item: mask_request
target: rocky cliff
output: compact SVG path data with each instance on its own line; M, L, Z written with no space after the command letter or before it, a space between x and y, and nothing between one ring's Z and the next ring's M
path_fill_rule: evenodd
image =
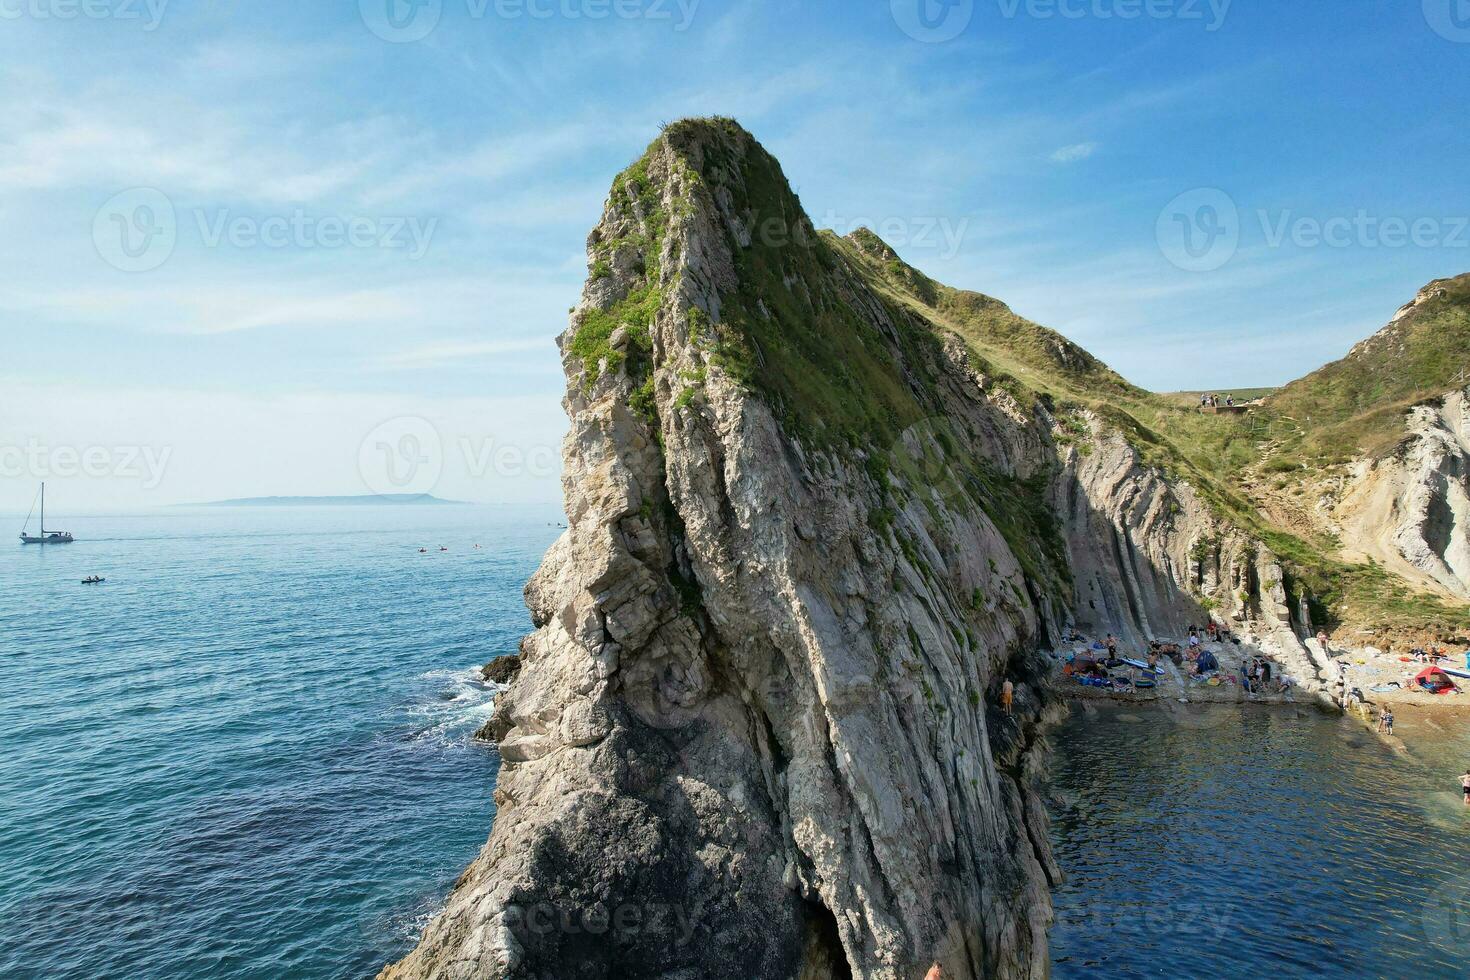
M1215 485L1177 447L1117 407L1152 403L1085 352L984 296L945 288L909 267L870 232L840 238L813 228L774 159L732 121L675 123L617 180L589 244L589 278L561 346L568 383L564 486L569 527L525 591L537 627L489 727L503 757L493 835L409 957L383 971L384 978L918 977L936 960L955 978L1044 976L1050 886L1058 879L1035 786L1045 755L1038 733L1053 711L1044 651L1071 625L1137 642L1219 616L1274 642L1306 686L1317 686L1320 666L1296 637L1311 631L1309 595ZM998 707L1005 680L1017 691L1012 714Z

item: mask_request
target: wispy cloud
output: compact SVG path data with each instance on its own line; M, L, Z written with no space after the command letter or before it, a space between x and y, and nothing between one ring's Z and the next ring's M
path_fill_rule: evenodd
M1095 142L1085 142L1062 147L1054 151L1050 157L1051 161L1063 164L1077 162L1092 157L1100 146Z
M544 354L555 349L553 341L546 337L519 339L439 342L379 355L369 360L366 365L371 369L384 372L434 369L450 365L461 366L499 360L519 354L532 353Z

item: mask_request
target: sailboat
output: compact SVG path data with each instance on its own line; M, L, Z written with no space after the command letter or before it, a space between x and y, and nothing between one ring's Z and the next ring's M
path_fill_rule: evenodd
M63 531L46 531L45 526L45 485L43 481L39 492L40 510L40 536L32 536L27 533L30 519L29 514L20 536L21 542L25 545L38 544L42 545L51 544L68 544L74 541L73 535L69 532ZM33 502L32 513L36 510Z

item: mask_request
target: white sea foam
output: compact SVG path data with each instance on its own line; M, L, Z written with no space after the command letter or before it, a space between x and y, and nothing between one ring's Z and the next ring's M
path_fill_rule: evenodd
M483 680L478 666L459 670L432 670L421 675L421 679L434 682L435 691L430 697L410 707L407 712L419 726L410 740L448 747L461 745L491 718L495 698L506 687Z

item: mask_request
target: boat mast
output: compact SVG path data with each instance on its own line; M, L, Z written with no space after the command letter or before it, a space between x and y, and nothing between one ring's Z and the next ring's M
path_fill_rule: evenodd
M40 523L40 537L44 539L45 535L44 509L45 505L45 483L42 481L41 488Z

